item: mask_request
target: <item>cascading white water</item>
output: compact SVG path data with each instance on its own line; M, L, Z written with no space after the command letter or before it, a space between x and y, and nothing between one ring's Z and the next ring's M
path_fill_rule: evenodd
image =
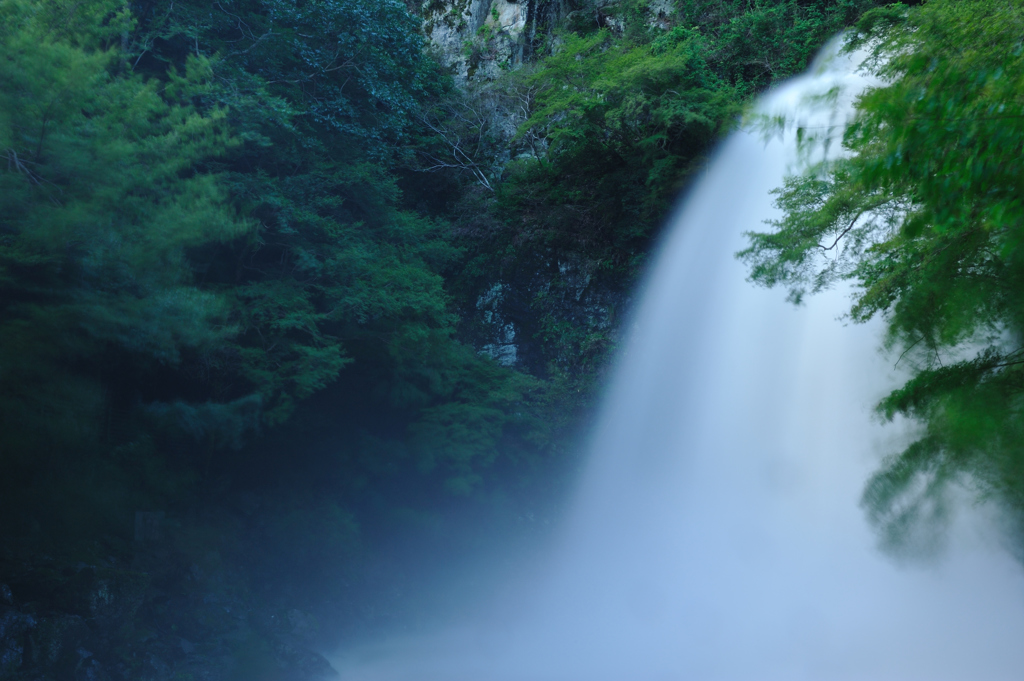
M819 295L799 309L784 302L784 293L751 287L733 254L744 246L743 234L774 214L770 194L794 159L794 140L766 142L758 134L736 133L726 142L677 213L651 276L593 438L590 463L555 551L508 589L504 599L458 628L349 653L337 661L343 679L357 681L495 681L868 680L1016 679L1024 675L1024 571L983 531L978 510L959 514L944 559L928 567L902 567L878 552L858 503L864 482L879 460L907 437L906 426L882 426L871 418L871 407L898 379L881 353L878 325L845 326L837 320L849 304L843 292ZM762 111L792 111L808 96L841 84L849 94L864 86L848 58L834 56L762 100Z

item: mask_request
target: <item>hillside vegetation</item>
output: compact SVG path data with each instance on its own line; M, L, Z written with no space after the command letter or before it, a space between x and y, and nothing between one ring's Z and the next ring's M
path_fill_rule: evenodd
M575 439L585 426L636 284L671 204L758 93L805 68L829 37L851 25L880 52L890 85L861 100L861 117L845 138L852 155L793 179L778 196L788 216L748 251L755 280L809 291L848 276L864 285L853 316L887 315L894 342L920 371L882 405L883 414L922 418L926 437L881 471L867 490L870 512L895 537L938 498L928 492L961 477L1020 508L1016 240L1019 209L1020 7L1011 1L932 2L912 9L869 0L677 0L673 3L536 2L515 50L498 51L499 30L482 28L462 45L466 64L501 53L507 60L462 79L422 33L423 17L446 3L411 7L395 0L0 1L0 317L0 622L0 678L64 678L89 672L108 679L313 678L329 672L309 648L409 616L416 571L469 554L481 545L540 533L577 466ZM837 266L810 258L823 238L835 235L852 243ZM922 476L926 495L908 505L901 500ZM968 347L985 349L966 358L945 354Z

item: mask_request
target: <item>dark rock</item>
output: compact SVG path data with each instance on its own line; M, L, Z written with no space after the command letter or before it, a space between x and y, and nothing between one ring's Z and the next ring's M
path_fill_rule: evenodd
M12 608L0 606L0 679L10 678L24 663L27 632L35 625L35 620L29 615L19 612Z
M163 535L163 525L165 518L165 512L152 512L136 511L135 516L134 538L136 542L142 543L159 541Z

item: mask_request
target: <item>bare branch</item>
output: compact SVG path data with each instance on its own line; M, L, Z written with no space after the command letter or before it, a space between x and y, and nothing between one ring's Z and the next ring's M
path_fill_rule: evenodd
M870 211L872 211L886 204L888 201L880 201L869 206L863 208L857 212L847 226L836 238L832 244L828 247L818 244L818 248L827 251L835 249L839 243L854 227L861 216Z
M8 171L12 171L24 174L31 183L37 185L43 184L41 179L33 172L28 168L27 164L32 162L22 160L14 149L8 149L5 153L8 164Z

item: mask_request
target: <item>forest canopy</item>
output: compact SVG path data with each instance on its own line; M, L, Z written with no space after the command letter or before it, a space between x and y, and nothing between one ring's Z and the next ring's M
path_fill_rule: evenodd
M418 102L444 91L446 80L424 52L416 18L394 2L236 3L232 12L220 5L99 2L82 5L45 0L3 0L1 142L8 170L1 175L3 323L0 359L4 451L32 481L39 456L75 460L112 449L148 450L154 434L169 426L200 452L241 446L263 428L285 423L299 402L335 383L344 367L356 360L371 365L379 376L370 388L387 408L407 412L422 467L442 466L454 487L472 485L472 457L490 459L511 407L533 384L471 352L453 337L455 322L441 273L461 252L446 235L444 220L403 209L393 169L402 162ZM452 419L478 423L471 436L449 425Z
M362 504L393 484L418 488L424 499L491 494L509 483L545 488L544 466L565 466L566 439L587 409L615 343L618 320L666 207L757 90L804 67L820 43L871 5L867 0L765 4L681 2L665 26L652 22L644 2L624 3L619 30L552 13L529 38L529 60L491 82L456 84L428 49L419 18L398 0L236 0L218 3L33 0L1 0L0 145L7 160L0 203L0 443L3 449L3 526L18 536L107 538L129 534L132 509L197 503L217 485L258 488L282 474L334 481L334 502ZM453 133L478 136L478 175L423 164L443 152ZM513 359L494 353L494 332L515 339ZM50 501L56 493L90 511L72 516ZM307 454L296 459L279 453L280 437ZM467 129L467 111L484 112L485 128Z
M491 22L466 35L465 2L380 0L0 0L0 343L0 617L58 656L23 658L25 675L102 663L111 678L156 678L155 658L177 679L235 659L240 681L250 660L283 662L295 641L275 629L299 611L330 611L339 626L376 625L401 608L411 577L391 551L402 538L439 562L489 541L543 532L580 465L576 455L641 275L670 207L758 93L804 70L828 38L854 24L856 40L873 47L885 86L865 95L845 139L848 155L810 168L778 194L786 215L747 252L756 281L809 292L846 278L862 285L853 318L886 317L893 346L917 372L880 410L919 418L925 436L870 482L867 508L895 537L936 508L944 482L969 477L980 491L1024 508L1020 452L1020 297L1021 15L1019 3L933 1L913 9L876 0L519 0L531 17L517 37ZM99 583L111 587L117 616L101 618L86 606ZM457 45L432 43L424 33L450 19ZM839 237L840 248L823 261L817 252ZM87 662L75 652L88 640L96 654ZM0 648L0 677L14 658Z

